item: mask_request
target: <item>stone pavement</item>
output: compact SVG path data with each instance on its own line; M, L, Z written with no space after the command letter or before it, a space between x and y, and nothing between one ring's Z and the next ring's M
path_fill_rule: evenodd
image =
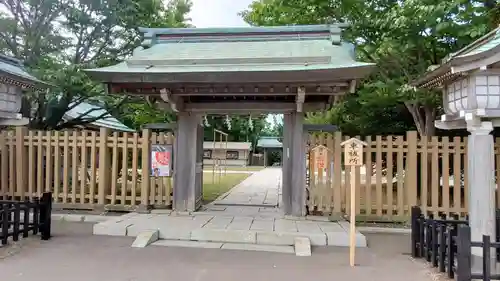
M237 205L260 206L269 206L273 207L278 205L280 199L279 196L281 185L281 168L267 168L254 173L221 197L212 203L215 205Z
M387 235L369 236L371 247L357 250L356 262L360 265L351 269L348 264L348 248L327 247L317 248L311 257L303 258L285 254L241 251L164 247L130 248L133 238L127 237L92 236L92 225L88 223L57 222L53 223L53 238L48 241L33 240L29 245L23 245L19 251L1 260L0 269L2 280L17 281L45 280L58 281L86 281L90 280L103 281L147 281L170 280L195 281L203 280L212 281L234 281L276 280L299 281L312 279L325 280L415 281L430 281L429 272L422 264L411 261L405 253L409 252L410 239L408 235Z
M344 222L329 222L323 217L312 217L305 219L286 218L277 211L271 212L258 207L254 207L254 213L234 215L230 212L220 211L197 212L192 214L161 213L144 214L132 213L117 217L111 218L107 221L96 224L93 231L95 235L129 236L136 237L142 232L158 230L160 239L190 241L232 243L287 246L294 245L295 237L308 237L313 246L349 246L348 224ZM358 232L356 236L356 243L358 247L366 247L367 242L365 236ZM244 207L242 211L252 209L249 207Z
M312 246L349 246L349 228L347 222L331 222L325 217L319 217L297 218L284 216L278 206L281 181L281 168L266 168L249 177L213 203L203 207L202 211L189 214L180 214L166 210L153 211L149 214L131 213L96 224L92 233L99 235L126 236L138 237L142 232L141 238L146 233L158 233L158 238L169 241L155 243L171 246L194 246L214 248L248 249L277 251L276 246L284 246L283 252L290 252L289 246L296 246L295 241L303 241L306 237ZM367 242L364 235L358 232L355 234L357 247L366 247ZM266 249L261 245L271 246Z

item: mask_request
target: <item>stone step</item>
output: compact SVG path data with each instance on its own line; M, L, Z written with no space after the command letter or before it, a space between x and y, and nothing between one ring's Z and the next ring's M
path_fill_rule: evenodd
M256 244L234 243L208 242L198 241L172 240L159 240L151 244L153 246L180 247L199 248L218 249L233 250L254 251L271 252L293 254L295 253L293 246L260 245Z

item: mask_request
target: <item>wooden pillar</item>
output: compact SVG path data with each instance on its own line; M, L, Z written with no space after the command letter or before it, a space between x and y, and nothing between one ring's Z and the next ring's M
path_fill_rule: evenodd
M141 202L140 211L145 211L149 209L150 202L151 186L150 176L151 154L151 131L148 129L144 129L142 133L142 159L141 163L142 169L141 194Z
M8 176L9 172L8 157L7 135L7 131L0 131L0 189L1 193L0 200L1 198L6 199L8 199L8 189L9 185L8 180L9 180Z
M291 184L291 178L292 176L291 171L292 165L291 160L292 160L290 152L290 145L292 142L291 138L292 126L292 117L290 113L285 113L283 120L283 136L282 169L282 201L281 203L283 212L288 215L292 213L291 206L292 197Z
M105 205L107 192L110 187L110 182L109 171L110 167L109 158L110 160L109 154L109 150L107 145L107 141L109 132L110 131L106 128L101 127L99 137L99 148L98 155L99 159L98 166L98 175L99 179L98 186L98 205Z
M199 121L199 117L197 117L197 133L196 138L197 148L195 152L196 163L195 174L196 179L195 184L195 192L194 196L195 200L195 204L192 210L194 211L198 209L202 204L203 192L203 149L204 133L204 129L201 125Z
M306 188L305 175L306 171L305 158L305 142L307 137L304 133L303 126L304 117L303 113L297 112L293 112L291 115L291 123L292 127L290 148L291 158L291 194L292 192L291 201L291 215L296 216L305 216L305 200Z
M408 200L410 207L417 206L418 193L417 190L418 181L417 179L418 161L417 157L418 141L418 135L416 131L407 132L408 153L407 158L406 175L405 182L407 185L403 188L407 188L408 192L407 191Z
M16 165L16 185L17 187L13 194L9 194L12 196L20 196L23 201L24 193L27 189L26 190L27 184L26 178L27 172L27 152L24 145L24 138L27 134L27 127L16 127L16 159L15 157ZM43 157L41 154L39 157ZM47 159L49 156L47 154Z
M175 176L173 196L173 210L180 212L195 211L196 207L196 191L200 191L199 186L201 177L197 177L197 155L202 153L199 148L198 140L203 134L200 135L199 123L199 116L188 112L179 112L177 119L178 126L176 136L176 153L174 162Z

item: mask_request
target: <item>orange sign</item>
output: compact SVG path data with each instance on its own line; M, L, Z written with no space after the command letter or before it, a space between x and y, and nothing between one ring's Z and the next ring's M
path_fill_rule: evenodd
M316 167L319 169L323 169L325 168L325 164L327 161L327 150L323 147L318 147L315 151L315 157Z

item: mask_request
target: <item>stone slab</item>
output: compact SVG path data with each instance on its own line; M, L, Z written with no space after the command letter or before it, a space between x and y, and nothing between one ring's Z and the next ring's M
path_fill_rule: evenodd
M159 229L159 237L160 239L181 240L190 240L191 238L191 233L192 229L188 228L174 228L168 227L170 228L165 228L160 226Z
M310 241L311 245L318 246L323 246L327 245L327 236L323 233L309 233L287 232L257 232L257 244L270 245L287 245L291 246L295 244L295 237L307 237Z
M334 246L349 247L349 236L348 232L330 232L326 233L327 238L328 246ZM367 242L366 237L362 234L357 232L355 236L356 240L356 247L367 247Z
M80 222L84 221L84 216L82 215L77 215L59 214L52 214L51 217L52 220L66 221L71 222ZM29 216L32 217L32 215Z
M110 218L109 216L91 215L85 215L83 219L84 222L94 222L92 223L99 222L104 222L110 220Z
M274 229L274 220L258 219L253 219L252 226L251 224L250 230L259 231L265 231L272 232Z
M203 226L203 228L214 229L224 229L233 221L233 217L227 217L215 216Z
M207 229L203 228L201 229L196 229L191 232L191 240L202 241L216 242L239 243L243 243L256 244L256 232L254 231L235 230L217 229Z
M152 211L151 209L151 214L171 214L172 212L172 210L168 209L153 209Z
M311 256L311 244L309 238L303 237L295 237L294 242L294 248L296 256L300 256L304 257L307 256Z
M93 234L96 235L100 235L119 236L127 236L127 227L131 225L123 223L119 224L107 224L107 222L102 222L104 223L99 223L94 225L93 228Z
M224 243L221 249L232 250L254 251L273 252L282 253L293 254L294 250L293 246L284 246L268 245L248 244L228 243Z
M138 235L132 244L132 247L137 248L143 248L158 240L159 236L158 230L151 230L153 231L148 231L142 232Z
M323 233L322 229L319 226L317 222L311 221L297 221L296 224L297 228L299 233L303 232L310 233Z
M274 230L278 232L296 232L298 231L296 223L296 221L285 219L276 219L275 222Z
M156 246L179 247L199 248L203 248L218 249L222 247L223 243L213 242L187 241L173 240L172 240L160 240L151 244L151 245Z
M323 232L325 233L330 232L347 232L347 230L346 230L337 223L335 222L317 222L318 225L322 231Z
M249 217L234 217L234 218L231 223L227 226L227 229L232 230L250 230L253 220L253 218Z

